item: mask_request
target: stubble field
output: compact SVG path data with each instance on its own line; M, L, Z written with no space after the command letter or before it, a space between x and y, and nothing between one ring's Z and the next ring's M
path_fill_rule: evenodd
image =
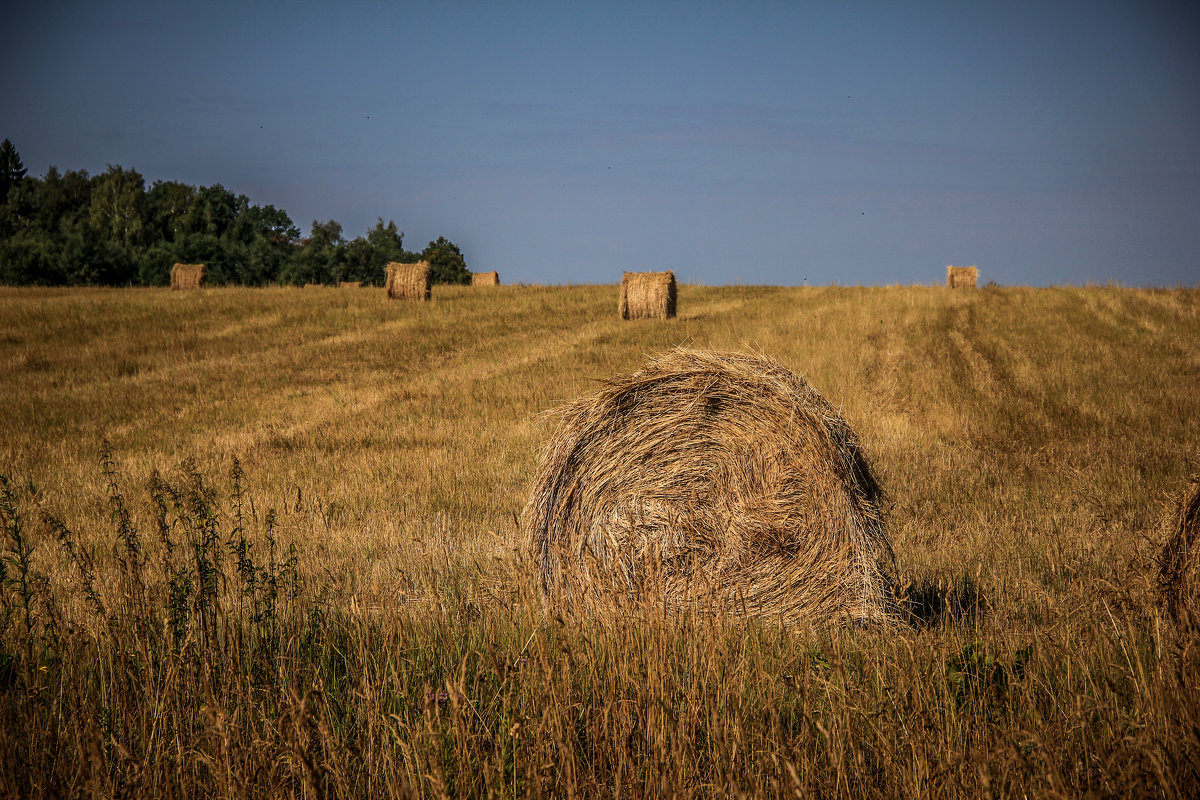
M1172 630L1156 601L1157 554L1200 447L1200 289L1140 290L1109 287L1030 289L680 287L677 320L621 322L615 286L435 288L431 304L388 303L378 289L0 290L0 475L5 476L0 631L0 796L657 796L799 796L896 797L1194 796L1200 781L1200 653ZM594 379L637 369L648 356L679 345L764 353L792 367L840 409L860 438L889 497L887 516L908 621L896 631L786 630L775 624L665 615L650 607L594 618L564 617L544 607L517 529L540 449L554 423L543 412L594 388Z

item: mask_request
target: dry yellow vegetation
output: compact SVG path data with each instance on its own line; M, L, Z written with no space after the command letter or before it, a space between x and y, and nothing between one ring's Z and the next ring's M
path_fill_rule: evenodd
M680 285L678 319L628 324L612 314L618 287L434 287L434 303L389 304L381 291L0 289L0 465L5 566L0 592L0 795L291 796L794 796L1193 796L1200 774L1200 654L1168 621L1155 590L1160 548L1194 465L1200 415L1200 291L1113 288L712 288ZM543 612L532 558L519 550L518 522L550 424L541 412L595 390L595 379L636 370L647 356L681 346L765 353L807 379L852 425L888 496L887 519L909 625L893 632L783 629L768 623L657 615L653 609L581 622Z

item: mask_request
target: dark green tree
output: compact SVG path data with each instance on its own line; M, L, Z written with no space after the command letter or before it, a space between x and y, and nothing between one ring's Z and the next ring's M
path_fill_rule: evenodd
M134 245L139 243L145 221L145 202L144 179L135 169L126 170L118 165L109 165L107 171L94 179L91 193L90 216L91 222L101 236L130 252Z
M171 242L179 235L185 232L185 226L197 198L197 188L179 182L171 181L155 181L146 195L146 214L149 241L161 241Z
M220 238L233 228L238 216L248 208L248 199L243 195L236 195L221 185L216 183L212 186L200 188L194 201L190 206L184 222L184 229L192 233L201 233Z
M162 285L167 283L173 262L197 262L207 264L209 282L260 285L267 283L334 283L342 279L382 284L387 262L429 260L438 283L468 283L471 276L458 246L441 236L418 254L404 249L404 234L393 221L378 220L364 235L347 242L337 221L314 222L309 237L303 239L287 213L273 206L257 206L219 184L199 188L175 181L156 181L147 190L143 176L135 170L112 165L95 177L82 170L61 173L52 165L44 178L30 178L10 140L0 145L0 177L5 195L0 205L0 284Z
M26 170L17 150L10 140L6 138L0 145L0 205L7 200L9 189L26 177Z
M343 280L358 281L373 285L382 285L385 279L386 264L390 262L410 262L418 260L419 256L404 249L403 244L404 233L398 230L393 220L385 224L380 217L377 224L367 232L365 237L358 237L348 244L345 255Z
M58 243L44 231L35 229L0 238L0 284L17 285L55 285L66 282L58 273Z
M260 285L276 280L285 263L291 258L298 248L300 238L298 230L285 212L270 205L264 207L250 206L238 216L235 226L236 248L244 250L236 278L238 283L245 285Z
M421 255L421 259L430 262L432 281L436 284L468 284L471 280L471 275L459 246L439 235L437 240L430 242Z
M302 241L298 252L283 265L279 277L280 282L301 285L310 283L331 284L336 283L342 274L342 263L345 256L346 244L343 238L341 224L333 220L322 223L314 220L309 237Z

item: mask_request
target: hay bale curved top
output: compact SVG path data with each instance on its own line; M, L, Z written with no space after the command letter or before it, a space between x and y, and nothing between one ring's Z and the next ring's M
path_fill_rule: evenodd
M669 606L778 618L788 623L849 622L887 623L894 561L879 510L880 489L851 429L833 407L801 378L773 360L759 356L678 349L651 361L642 371L605 380L600 391L563 407L557 429L545 448L521 523L545 590L568 606L600 596L659 597Z
M1200 632L1200 470L1193 476L1189 486L1183 495L1172 523L1172 532L1160 555L1160 568L1159 583L1169 616L1182 631Z

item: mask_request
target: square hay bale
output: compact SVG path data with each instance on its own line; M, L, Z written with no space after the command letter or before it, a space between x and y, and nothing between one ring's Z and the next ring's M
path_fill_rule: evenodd
M498 271L493 271L489 272L473 272L471 282L472 286L499 286L500 283L498 275Z
M947 288L976 288L978 276L977 266L958 267L951 265L947 265Z
M676 300L677 290L675 277L672 270L661 272L624 272L621 285L619 312L623 320L644 318L667 319L676 317Z
M354 289L361 288L362 282L360 281L340 281L339 284L339 288L352 288Z
M183 289L199 289L206 279L206 266L202 264L190 264L176 263L172 265L171 276L171 286L172 290Z
M386 292L388 298L422 302L431 300L431 270L429 262L421 261L413 263L390 262L386 268Z

